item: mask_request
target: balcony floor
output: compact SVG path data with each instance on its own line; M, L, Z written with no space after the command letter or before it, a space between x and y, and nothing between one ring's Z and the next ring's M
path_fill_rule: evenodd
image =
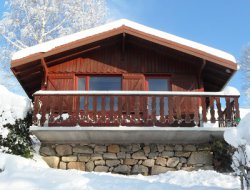
M223 138L223 134L226 128L213 128L191 127L126 127L43 127L31 126L30 130L32 134L36 135L41 142L46 143L85 143L108 144L114 143L121 144L141 143L176 144L194 144L205 143L209 142L212 136L220 138Z

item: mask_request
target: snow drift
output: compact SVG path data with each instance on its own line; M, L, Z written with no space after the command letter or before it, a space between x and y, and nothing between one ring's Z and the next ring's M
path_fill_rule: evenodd
M36 160L27 159L17 156L0 153L0 171L0 190L27 190L48 190L46 189L55 190L104 190L117 189L122 190L139 189L148 190L152 189L157 190L186 190L190 189L195 190L211 190L234 189L239 189L239 180L233 176L220 174L214 171L199 171L191 172L183 171L169 172L155 176L150 176L146 177L141 175L131 176L125 176L116 174L106 173L85 172L74 170L61 170L48 168L40 158L37 155Z

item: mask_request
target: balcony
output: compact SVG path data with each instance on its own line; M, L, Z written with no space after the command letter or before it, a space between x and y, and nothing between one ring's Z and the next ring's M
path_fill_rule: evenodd
M232 127L236 126L240 119L239 106L238 101L239 95L228 95L221 92L188 92L150 91L39 91L34 94L34 106L33 125L40 127L72 127L76 126L85 127L120 127L124 126L137 127L150 127L154 126L161 127L195 127L193 126L203 127L208 124L219 127Z

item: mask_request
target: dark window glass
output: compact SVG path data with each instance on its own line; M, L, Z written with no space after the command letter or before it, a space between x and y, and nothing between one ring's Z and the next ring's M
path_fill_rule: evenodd
M99 91L106 90L121 90L121 77L90 77L89 87L90 89L88 90L101 90Z
M89 90L97 90L101 91L110 90L121 90L121 77L100 77L96 76L98 77L90 77L89 86ZM110 110L110 97L106 97L105 100L105 108L107 111ZM97 110L100 111L101 109L101 97L98 97L97 100ZM118 99L115 98L114 101L114 110L117 110L118 108ZM92 109L91 103L90 101L90 107L88 108Z
M156 78L154 79L150 78L152 79L148 79L148 87L149 91L168 91L169 89L169 83L168 79L160 79Z
M151 91L169 91L169 81L168 79L156 78L150 78L146 81L148 81L148 90ZM160 115L160 99L158 96L156 99L156 115ZM168 114L168 98L166 97L164 97L164 114ZM148 106L149 112L151 115L152 111L152 98L148 98Z
M78 78L78 90L86 90L86 85L85 87L86 79L82 77L80 78ZM83 110L84 108L84 98L82 95L80 98L80 110Z

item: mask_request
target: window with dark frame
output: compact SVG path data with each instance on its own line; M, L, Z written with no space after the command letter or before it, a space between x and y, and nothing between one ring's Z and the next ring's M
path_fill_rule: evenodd
M169 91L171 90L170 86L170 82L168 77L146 77L146 89L149 91ZM168 115L168 98L166 97L164 97L164 115ZM158 96L156 99L156 115L160 115L160 99ZM152 114L152 99L153 98L149 97L147 102L149 113L150 114Z
M117 90L118 91L122 90L122 77L118 76L98 76L94 75L96 76L79 76L77 80L77 89L80 90L102 91L109 91L109 90L113 91ZM110 97L105 97L105 110L110 110ZM88 100L89 105L88 109L91 110L93 110L93 97L89 97ZM101 109L101 98L99 95L97 98L97 111L100 111ZM80 97L80 110L84 110L84 96ZM116 96L114 99L114 110L116 111L118 108L118 99Z

